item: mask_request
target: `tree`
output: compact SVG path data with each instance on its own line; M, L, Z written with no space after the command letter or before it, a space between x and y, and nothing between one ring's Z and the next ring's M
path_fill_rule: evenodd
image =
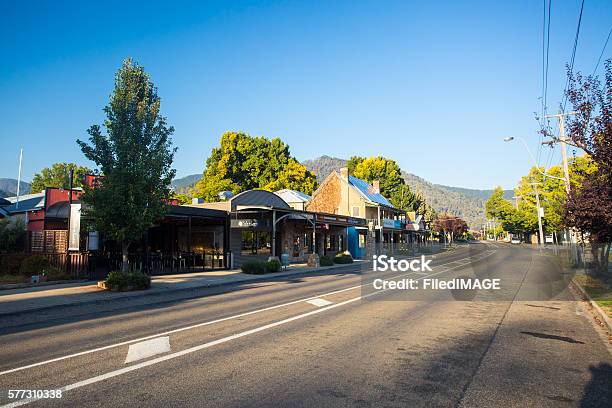
M610 246L612 239L612 60L608 59L604 64L605 78L602 85L597 77L591 76L584 77L579 73L574 76L569 70L568 75L568 88L566 95L576 114L568 119L568 135L574 145L585 151L595 162L597 170L583 181L582 185L572 189L568 198L566 208L567 224L589 236L596 269L600 274L607 274Z
M366 159L365 157L357 156L351 156L347 162L346 161L346 166L349 172L349 174L353 175L358 165Z
M406 211L412 211L421 213L425 211L424 207L425 203L423 199L419 194L413 193L408 185L402 184L392 192L389 198L392 204L397 208Z
M92 173L89 168L72 163L55 163L50 167L43 168L38 174L37 172L34 176L31 185L31 193L37 193L43 191L47 187L63 188L66 189L70 187L70 171L74 170L73 187L83 187L83 179L85 174Z
M104 109L106 116L104 124L106 135L102 133L100 126L94 124L88 129L89 143L76 140L85 156L97 164L102 175L96 188L85 188L84 201L90 205L86 213L98 229L108 237L120 243L122 249L123 271L128 267L128 251L130 243L141 238L144 232L163 217L167 208L165 201L170 195L170 184L176 172L171 167L176 149L172 147L171 136L174 130L160 113L160 98L154 85L144 68L127 58L115 76L115 85L108 104Z
M291 156L288 145L277 138L270 140L263 137L253 137L245 133L225 132L221 138L219 147L213 149L210 156L206 162L206 166L202 179L195 185L194 194L208 201L217 201L219 193L226 190L236 194L246 190L255 189L265 189L271 191L287 188L301 191L310 195L316 187L316 176Z
M512 212L513 208L511 203L504 198L504 191L501 186L497 186L493 191L490 197L485 203L486 216L491 219L504 220L508 214Z
M380 181L380 193L386 197L391 197L394 191L404 184L404 181L401 175L401 170L395 161L381 156L376 157L372 157L363 160L358 163L353 173L355 177L362 179L370 183L376 180Z
M460 237L467 233L468 229L468 225L463 219L446 214L443 214L436 219L433 226L435 231L445 237L445 242L447 235L450 239L451 244L455 239Z

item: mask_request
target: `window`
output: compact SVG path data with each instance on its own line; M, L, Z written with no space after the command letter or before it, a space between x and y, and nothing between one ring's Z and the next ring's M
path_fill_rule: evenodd
M335 251L336 249L336 235L330 234L326 234L325 237L325 246L326 250Z
M305 234L304 235L304 252L307 253L311 253L312 249L312 235L307 233Z
M339 241L338 245L338 249L339 251L343 251L345 250L344 243L344 237L342 234L338 236L338 241Z
M360 234L362 233L358 234L359 240L359 248L365 248L366 244L366 234Z
M242 231L241 236L241 255L270 254L271 250L271 244L270 233L266 231Z
M353 206L352 211L352 216L355 217L360 217L360 207L358 206Z

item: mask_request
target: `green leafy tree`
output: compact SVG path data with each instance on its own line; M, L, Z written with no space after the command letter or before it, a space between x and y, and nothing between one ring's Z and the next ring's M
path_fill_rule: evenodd
M405 211L414 211L419 213L423 213L424 209L425 203L423 199L419 194L412 192L410 188L406 184L402 184L392 192L389 198L392 204L397 208L401 209Z
M235 194L252 189L265 189L271 191L287 188L301 191L310 195L316 187L316 176L309 171L294 158L290 154L289 147L278 138L270 140L263 137L253 137L245 133L233 132L227 132L222 135L219 147L213 149L206 163L206 167L202 179L195 185L194 194L208 201L217 201L219 192L227 190Z
M403 185L404 185L404 181L401 175L401 170L395 161L379 156L362 160L356 167L353 174L357 177L371 183L376 180L379 180L380 184L380 191L383 196L387 197L391 197L395 191Z
M43 168L38 174L37 172L34 176L31 185L31 193L37 193L43 191L47 187L53 187L66 189L70 187L70 173L72 169L74 171L73 182L73 187L83 187L83 179L85 174L92 173L89 168L72 163L55 163L50 167Z
M351 156L347 162L346 165L347 169L348 167L349 174L354 175L356 169L358 165L366 159L365 157L357 156Z
M80 140L77 141L85 156L97 164L103 176L95 188L85 190L84 201L90 205L87 213L97 228L109 238L121 243L123 262L123 271L127 269L129 243L141 238L144 232L164 216L167 208L165 200L171 196L169 188L176 171L171 167L176 149L172 147L171 136L174 130L160 113L160 98L154 85L144 68L127 58L115 76L115 86L108 105L104 108L106 136L98 125L92 125L89 129L89 144Z

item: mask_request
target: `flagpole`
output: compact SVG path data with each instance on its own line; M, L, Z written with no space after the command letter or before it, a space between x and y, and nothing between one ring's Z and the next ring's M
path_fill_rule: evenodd
M21 180L22 164L22 160L23 148L20 148L19 165L18 176L16 194L16 209L20 208L19 207L20 186Z

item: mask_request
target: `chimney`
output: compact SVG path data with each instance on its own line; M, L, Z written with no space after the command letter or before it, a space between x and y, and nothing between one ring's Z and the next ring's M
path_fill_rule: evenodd
M341 176L343 179L348 180L349 175L349 171L347 167L342 167L341 169L340 167L340 172Z
M375 180L372 182L373 190L374 194L379 194L380 192L380 182L379 180Z

